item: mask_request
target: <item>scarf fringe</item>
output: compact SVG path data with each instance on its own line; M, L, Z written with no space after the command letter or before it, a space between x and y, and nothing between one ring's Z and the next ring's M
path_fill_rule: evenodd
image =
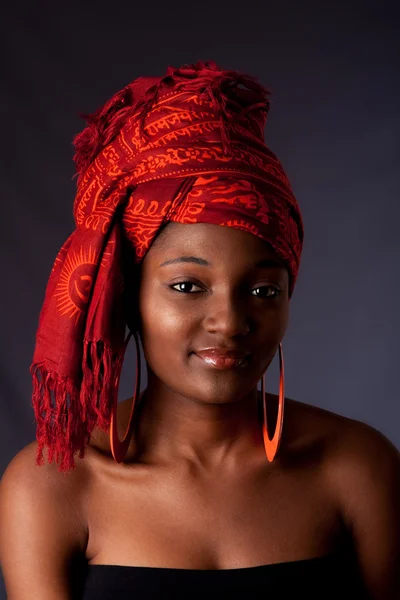
M79 453L79 459L85 458L85 446L89 443L92 432L96 426L105 431L109 431L112 405L117 392L117 384L122 366L122 356L102 341L92 342L84 341L83 370L80 387L76 386L70 378L60 378L56 372L50 369L43 363L33 363L30 369L33 379L32 405L34 410L36 422L36 437L38 444L36 458L36 465L41 467L44 463L43 452L46 446L48 463L57 462L59 472L67 472L76 468L74 454Z

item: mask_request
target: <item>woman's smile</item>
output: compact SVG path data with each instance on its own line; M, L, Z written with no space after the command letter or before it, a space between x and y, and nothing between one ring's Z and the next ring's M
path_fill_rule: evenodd
M232 358L216 356L211 354L209 355L200 355L193 353L196 358L198 358L203 366L214 368L221 370L230 369L243 369L248 365L250 357L238 358Z

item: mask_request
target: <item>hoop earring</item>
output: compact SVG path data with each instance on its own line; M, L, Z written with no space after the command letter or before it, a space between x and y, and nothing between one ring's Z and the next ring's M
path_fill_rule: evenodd
M272 440L269 438L268 431L266 407L265 380L265 372L263 375L261 382L261 391L263 410L263 420L262 429L264 445L267 458L269 462L272 462L278 451L281 439L284 413L284 366L282 345L280 342L279 347L280 379L279 398L279 403L277 419L274 436L273 436Z
M127 347L132 334L136 343L136 377L135 388L128 425L122 441L119 440L117 426L118 387L119 373L116 379L116 390L114 396L111 415L110 434L110 442L111 450L114 460L119 463L123 460L128 449L133 429L133 417L140 389L140 382L141 364L139 344L135 333L130 332L127 337L120 362L121 367ZM261 392L263 408L263 420L262 429L264 445L267 458L269 462L273 461L278 451L280 444L282 432L284 411L284 363L283 356L282 345L280 342L279 347L280 377L279 402L277 421L274 436L270 439L268 433L266 406L265 381L265 372L261 380Z
M133 431L133 416L140 392L140 382L141 366L140 351L138 341L136 334L130 331L125 342L122 354L119 360L119 371L115 383L115 390L112 407L110 429L110 442L111 450L114 460L119 463L123 460L127 452ZM118 383L124 358L129 341L133 334L136 344L136 379L135 388L128 425L122 441L118 439L117 420L118 394Z

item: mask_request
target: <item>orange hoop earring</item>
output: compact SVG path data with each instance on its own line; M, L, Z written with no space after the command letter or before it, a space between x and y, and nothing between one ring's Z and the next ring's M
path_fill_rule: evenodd
M263 375L261 382L261 392L263 408L263 421L262 428L264 445L267 458L269 462L272 462L278 451L281 439L284 413L284 366L282 346L280 342L279 347L280 379L279 398L279 403L277 419L274 436L270 440L268 433L268 429L266 407L265 380L265 372Z
M134 423L133 420L133 416L137 402L137 399L140 393L140 380L141 366L140 351L137 336L130 331L125 342L119 365L119 372L116 378L115 391L112 407L110 429L110 442L111 450L114 460L119 463L123 460L127 452L131 438ZM127 347L132 334L136 343L136 379L135 388L128 426L121 442L118 437L117 422L118 393L119 379L122 365Z
M121 367L130 338L133 334L136 344L136 379L135 388L128 425L122 441L118 439L117 420L118 392L118 385L120 373L116 376L116 388L112 406L110 430L110 442L111 450L114 460L119 463L122 462L128 449L133 429L133 417L137 403L137 399L140 392L140 382L141 364L139 344L136 335L130 332L127 337L122 355L120 359L120 365ZM284 363L283 356L282 345L280 342L279 347L280 377L279 402L277 421L273 438L269 439L266 408L265 379L265 372L261 380L261 392L263 408L263 421L262 428L264 445L267 458L269 462L273 461L279 449L282 433L284 410Z

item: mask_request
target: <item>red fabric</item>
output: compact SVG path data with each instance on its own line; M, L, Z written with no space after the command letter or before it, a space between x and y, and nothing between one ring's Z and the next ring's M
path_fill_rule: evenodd
M75 139L78 188L74 204L76 228L59 252L51 272L39 321L36 345L31 369L34 387L32 401L37 425L36 436L38 441L37 464L43 464L43 448L48 447L48 462L57 461L60 472L75 468L74 453L84 458L84 449L95 426L108 430L121 367L127 316L124 302L128 281L125 267L128 247L132 252L133 265L141 262L163 223L171 220L182 223L212 223L236 228L256 235L268 242L286 263L289 271L291 297L297 276L303 243L303 224L299 208L281 164L264 142L264 128L269 105L266 90L250 76L220 69L215 63L199 63L178 68L169 67L165 76L160 78L141 77L116 94L98 111L87 118L88 125Z

